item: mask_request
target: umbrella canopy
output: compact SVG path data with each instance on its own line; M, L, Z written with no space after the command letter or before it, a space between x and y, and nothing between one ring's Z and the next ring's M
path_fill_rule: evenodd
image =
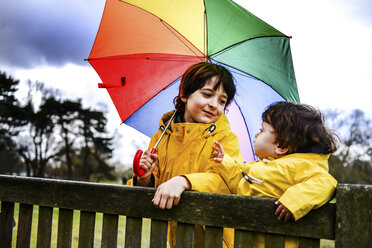
M237 89L237 93L232 104L228 106L226 114L229 119L232 129L238 136L244 158L247 162L254 159L252 142L261 125L261 114L268 105L277 101L288 101L299 102L298 94L288 37L231 0L171 0L131 0L125 1L107 0L98 32L88 60L103 81L98 87L106 88L123 122L150 137L157 131L159 120L163 113L174 109L173 98L177 95L181 77L187 68L193 64L205 60L223 65L231 71L234 77Z

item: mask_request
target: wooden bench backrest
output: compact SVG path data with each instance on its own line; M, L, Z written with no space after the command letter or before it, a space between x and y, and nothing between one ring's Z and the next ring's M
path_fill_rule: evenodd
M179 205L171 210L161 210L154 207L151 202L155 190L151 188L136 187L47 179L7 176L0 175L1 222L0 229L0 247L11 247L14 210L14 203L20 203L17 238L17 247L29 247L30 242L33 205L39 205L38 235L38 247L50 247L53 208L59 208L57 247L71 247L72 232L73 210L80 210L79 247L93 247L95 219L96 213L103 213L103 221L101 247L117 247L118 223L118 216L126 216L125 247L141 247L142 218L151 218L150 247L167 247L167 221L173 221L178 222L177 235L177 247L192 247L193 241L195 224L205 225L206 229L205 236L206 247L222 247L222 237L223 227L235 228L235 247L248 247L252 245L254 232L264 232L267 247L284 247L284 235L300 237L300 247L319 247L319 239L325 239L336 240L336 247L368 247L372 240L371 233L372 186L360 185L339 185L337 192L337 204L329 203L322 207L312 211L297 222L285 223L277 221L274 214L275 210L274 199L266 198L192 192L184 192ZM350 219L351 209L356 206L361 208L351 210L364 215ZM350 241L353 236L359 239ZM357 196L352 192L358 192ZM357 225L356 229L352 225Z

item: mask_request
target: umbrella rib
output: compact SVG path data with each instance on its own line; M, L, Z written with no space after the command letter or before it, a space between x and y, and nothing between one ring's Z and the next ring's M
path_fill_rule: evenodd
M288 36L271 35L269 36L259 36L243 40L239 42L233 44L215 53L209 56L212 58L220 55L221 54L226 52L243 43L248 42L246 41L262 38L267 38L276 37L280 37L284 38Z
M207 55L206 57L206 61L208 58L207 43L208 36L207 35L207 17L206 8L204 8L204 54ZM204 5L205 7L205 3L204 1Z
M161 19L159 18L160 21L171 33L185 45L196 57L199 57L192 48L181 39L179 38L177 34L175 34L171 28L169 28L167 23ZM178 34L181 35L183 34Z
M217 60L214 60L214 61L226 66L227 66L234 69L235 71L233 72L242 76L249 76L254 78L262 82L273 90L280 96L285 100L286 100L286 98L269 84L265 81L255 76L248 72L242 71L239 69L230 65L228 65L224 63Z

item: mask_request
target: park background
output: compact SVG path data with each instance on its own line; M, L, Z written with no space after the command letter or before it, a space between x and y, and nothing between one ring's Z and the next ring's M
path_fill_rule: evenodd
M102 133L106 138L113 137L109 147L112 152L105 153L90 165L97 169L87 178L81 171L84 166L84 139L76 137L74 162L71 176L62 153L64 148L57 141L54 145L60 148L60 153L48 161L49 172L40 175L43 176L92 180L114 180L119 181L131 166L134 153L138 148L145 149L149 139L131 128L120 124L120 119L106 90L97 88L97 83L101 82L95 71L84 59L88 57L99 25L105 2L104 0L85 1L81 0L60 2L36 0L0 1L0 69L5 83L19 81L14 92L0 96L4 108L9 107L4 100L10 94L18 100L11 103L23 109L30 100L31 93L35 115L42 104L41 93L53 95L61 104L69 102L85 113L102 112L107 122L105 124L107 132ZM326 115L329 126L337 131L341 136L343 145L338 153L331 160L331 171L339 181L357 183L372 183L372 158L371 123L372 113L370 95L372 76L372 15L372 2L360 0L352 1L318 0L307 3L287 0L283 1L235 1L263 20L287 35L292 36L291 47L294 66L301 102L310 104L322 110ZM19 155L26 150L30 163L35 165L38 161L31 137L32 128L27 124L10 128L6 122L2 122L1 127L13 142L11 146L17 167L8 168L4 165L9 163L8 153L9 145L1 154L1 173L26 174L25 158ZM56 140L60 140L62 136L57 130L52 130ZM47 157L53 153L47 153L42 156ZM37 176L31 171L29 175ZM79 127L79 119L75 124Z

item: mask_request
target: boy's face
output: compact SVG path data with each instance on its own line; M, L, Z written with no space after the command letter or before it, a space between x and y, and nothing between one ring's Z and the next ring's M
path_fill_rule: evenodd
M224 111L225 106L227 101L227 95L222 86L222 83L217 90L214 90L214 86L215 86L218 79L216 75L210 79L210 80L206 82L204 86L200 89L191 94L188 98L180 98L185 104L185 108L184 119L186 122L201 123L212 123L217 121Z
M269 124L265 122L263 122L261 131L255 135L254 145L255 151L254 150L255 155L261 159L267 158L268 157L277 158L279 157L278 150L278 145L274 144L276 137L276 135L273 127Z

